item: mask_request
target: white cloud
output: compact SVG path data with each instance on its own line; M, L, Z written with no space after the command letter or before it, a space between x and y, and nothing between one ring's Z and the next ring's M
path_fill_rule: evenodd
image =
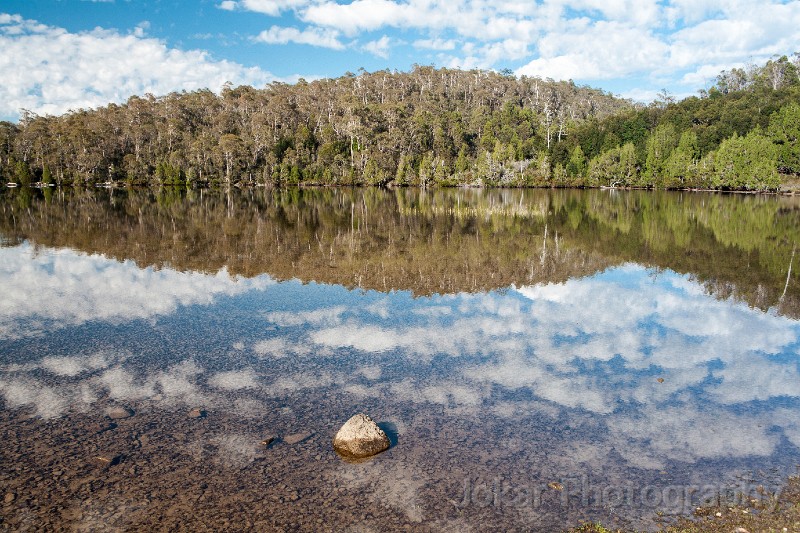
M257 354L263 356L267 355L278 358L283 357L289 353L290 353L290 345L287 340L281 337L277 337L275 338L267 339L256 342L253 346L253 351Z
M715 0L645 0L546 0L542 2L463 0L221 0L215 6L238 16L281 17L281 22L251 38L272 45L306 45L338 51L363 50L381 59L406 62L394 66L405 68L421 51L430 51L438 64L466 68L513 68L517 74L580 81L614 80L620 93L635 100L650 101L663 86L677 96L687 96L708 85L720 70L750 63L761 63L773 55L800 50L800 2L737 0L726 2ZM0 75L5 82L0 87L0 117L14 117L21 107L43 114L122 101L132 94L201 88L219 89L226 80L260 86L276 78L267 71L213 58L206 52L171 49L164 42L145 36L145 27L133 29L129 34L99 29L76 33L3 14L0 18ZM342 72L324 72L335 77Z
M224 10L232 11L238 9L255 12L274 17L278 16L284 11L297 8L308 4L310 0L241 0L237 1L231 0L223 0L217 7Z
M731 364L724 368L713 372L713 376L721 382L710 390L717 402L724 404L734 404L752 401L764 401L777 397L786 397L795 398L800 397L800 373L795 365L779 364L761 358L743 357L735 364Z
M140 268L131 261L121 262L98 255L86 255L66 249L54 250L42 247L35 248L27 243L16 247L0 248L0 284L5 288L3 297L0 301L0 338L15 338L36 335L66 326L73 326L95 320L118 323L173 313L180 305L211 304L217 296L239 294L252 289L262 290L274 282L266 276L250 279L232 278L224 269L212 276L199 273L184 273L169 269ZM90 286L83 282L90 275L94 282ZM28 327L19 326L24 319Z
M71 109L89 108L125 100L132 95L145 93L164 94L175 91L203 88L219 90L226 81L261 86L275 79L273 75L256 67L249 68L230 61L213 59L207 52L199 50L186 51L168 47L162 40L145 37L141 28L129 34L97 28L90 31L72 33L62 28L44 25L14 15L0 15L0 79L0 117L15 117L22 108L41 114L59 114Z
M120 366L118 366L108 370L98 377L96 381L101 387L107 390L110 397L117 400L134 400L150 398L155 394L155 383L150 380L139 380L136 375Z
M304 6L310 3L310 0L241 0L240 3L243 8L249 10L273 16L277 16L282 12L289 9L293 9Z
M470 321L464 321L453 324L446 329L433 323L428 325L396 329L351 321L340 326L312 331L308 338L316 344L334 349L350 347L366 352L379 353L400 349L408 353L428 358L436 354L445 354L455 357L461 354L473 354L477 351L481 328L493 327L491 322L482 321L477 324Z
M663 63L668 52L668 45L656 37L646 28L631 26L622 23L601 21L591 24L584 20L560 31L554 31L543 37L537 44L541 56L516 70L518 75L549 77L560 79L610 79L650 70Z
M389 57L389 51L391 40L388 36L384 35L380 39L366 43L364 46L364 49L375 56L380 57L386 59Z
M636 102L644 103L648 103L654 101L659 94L660 90L652 89L643 89L635 88L637 89L632 89L621 94L622 97L628 99L632 100Z
M316 28L308 28L301 30L291 27L285 27L273 26L269 29L261 32L254 40L268 44L284 44L291 43L302 44L338 50L346 48L338 39L338 32L326 29Z
M720 410L703 410L690 406L667 407L661 408L649 404L638 415L613 417L609 418L608 429L622 445L614 448L633 464L649 468L663 468L665 458L691 463L703 458L739 458L749 456L770 456L778 442L776 435L769 433L757 417L743 416Z
M38 381L27 378L8 380L0 379L0 392L9 408L18 408L26 406L32 406L37 416L44 418L54 418L63 414L77 398L69 393L69 389L63 388L54 388Z
M674 25L680 21L690 24L696 23L705 19L710 16L718 16L722 15L724 10L735 2L720 0L672 0L665 9L665 16L670 25Z
M310 6L302 13L302 20L322 26L332 27L342 31L348 35L353 35L360 31L372 31L387 25L395 26L406 21L410 6L389 0L355 0L348 4L340 4L328 1Z
M413 47L420 49L427 49L439 51L445 51L454 50L456 46L456 41L452 39L446 39L436 38L434 39L418 39L413 42Z
M217 454L214 458L216 461L226 466L240 469L251 463L259 456L258 439L254 434L240 434L234 433L221 436L215 436L210 441L218 447Z

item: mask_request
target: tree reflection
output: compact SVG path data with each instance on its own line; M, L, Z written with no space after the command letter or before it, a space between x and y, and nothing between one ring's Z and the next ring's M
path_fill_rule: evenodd
M212 191L165 188L157 190L91 190L75 188L50 191L10 190L0 195L0 233L5 246L29 240L36 245L66 247L150 266L215 273L224 267L232 274L251 276L266 273L279 280L291 278L379 290L409 290L418 295L484 291L505 287L564 281L628 262L690 274L719 298L735 297L763 310L772 308L791 317L800 316L799 268L790 268L800 232L800 204L796 199L717 194L559 190L456 190L301 188Z

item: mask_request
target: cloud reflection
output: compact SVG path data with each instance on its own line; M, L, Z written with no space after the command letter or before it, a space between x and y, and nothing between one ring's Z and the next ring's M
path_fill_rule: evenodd
M517 288L511 292L415 299L408 309L389 309L389 315L405 314L405 321L387 324L365 313L347 312L339 325L307 330L311 342L334 350L351 349L380 358L401 355L416 369L399 381L385 382L381 386L350 382L345 389L356 396L389 397L479 411L490 407L499 416L519 417L521 412L508 402L491 407L496 387L509 391L527 390L537 398L536 415L553 416L554 407L567 421L573 412L590 412L601 416L611 434L608 442L626 442L628 460L641 466L662 468L664 458L691 462L701 458L764 456L774 452L777 437L756 420L770 416L770 399L800 399L800 374L795 357L779 357L797 353L799 325L790 319L755 310L739 303L709 298L699 284L671 272L654 273L637 265L626 265L592 277L555 284ZM425 366L438 357L467 359L452 366L440 358L437 368L449 370L430 375Z
M124 352L45 357L38 361L0 368L0 392L9 407L32 406L38 416L53 417L106 396L119 400L153 400L174 404L217 406L256 414L270 398L291 398L313 391L343 391L355 398L437 406L462 416L485 416L487 412L514 424L543 419L566 426L584 423L587 417L596 425L585 459L599 462L614 449L633 466L662 469L667 460L686 461L772 455L778 447L781 431L794 446L800 445L800 371L797 360L800 326L790 319L707 296L700 285L683 276L627 264L590 277L557 284L512 288L506 291L413 298L404 293L384 294L327 287L319 307L313 308L319 287L293 282L282 284L295 299L279 299L283 308L275 311L266 295L249 328L221 333L236 350L226 362L203 353L156 368L133 365L139 354ZM270 280L234 280L222 273L216 276L136 269L134 265L66 252L39 259L28 249L18 265L34 283L55 283L55 272L88 271L123 302L94 302L86 313L67 302L69 274L60 285L66 310L50 318L74 324L97 319L112 320L170 312L187 303L213 304L214 295L243 293L264 288ZM16 310L24 317L41 316L42 299L33 299ZM40 382L37 371L70 382L69 388ZM124 299L126 283L140 288ZM287 300L296 301L297 310L285 309Z
M0 339L13 339L39 335L57 328L80 325L90 321L100 321L116 324L171 314L180 306L212 304L218 296L242 294L250 290L263 289L274 282L266 276L250 279L232 277L223 269L214 276L195 272L180 272L169 269L139 268L131 261L118 262L96 254L89 255L66 249L59 250L37 247L26 243L20 246L0 248L0 281L4 294L0 301Z

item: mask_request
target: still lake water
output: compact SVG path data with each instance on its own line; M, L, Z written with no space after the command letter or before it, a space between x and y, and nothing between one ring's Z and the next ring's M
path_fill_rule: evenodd
M0 491L4 497L0 525L15 529L372 531L406 529L429 531L553 531L600 519L607 525L651 529L711 498L775 491L800 462L800 255L800 202L792 198L641 192L571 191L310 189L263 191L7 191L0 195ZM351 464L339 460L329 443L341 423L363 410L387 430L394 446L367 463ZM123 406L133 415L113 421L106 413Z

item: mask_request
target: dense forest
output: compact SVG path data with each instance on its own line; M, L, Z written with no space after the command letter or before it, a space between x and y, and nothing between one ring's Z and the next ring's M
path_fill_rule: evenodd
M709 90L676 103L666 94L651 106L625 111L603 119L594 119L576 126L566 138L551 151L552 179L559 184L587 186L753 190L778 190L784 187L797 188L800 171L800 54L795 54L791 60L785 56L768 61L764 66L723 71Z
M513 76L510 72L464 71L418 66L408 73L389 71L349 73L339 78L293 84L272 83L263 89L226 86L219 96L207 90L130 98L125 104L71 112L61 116L39 116L23 110L19 123L0 122L0 180L21 184L208 185L349 185L615 187L774 190L795 185L800 168L800 56L776 58L761 66L722 72L711 89L676 103L665 91L651 106L641 106L574 83Z

